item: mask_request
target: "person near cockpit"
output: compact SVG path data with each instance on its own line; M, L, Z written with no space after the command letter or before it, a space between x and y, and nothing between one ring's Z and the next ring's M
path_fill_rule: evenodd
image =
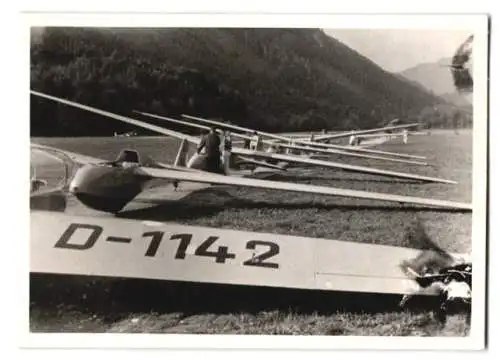
M197 153L201 155L204 150L207 160L208 169L213 172L219 172L221 169L221 153L220 149L221 141L219 137L215 128L211 128L210 132L202 137L197 149Z

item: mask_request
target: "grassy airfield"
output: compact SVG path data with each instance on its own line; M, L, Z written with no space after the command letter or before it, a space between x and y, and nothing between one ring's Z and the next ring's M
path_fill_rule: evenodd
M453 315L444 327L440 327L428 311L403 312L397 306L399 297L377 298L376 302L366 295L352 296L260 288L210 286L134 280L31 275L30 317L31 331L40 332L115 332L255 334L373 335L407 335L432 336L467 335L469 328L463 315ZM119 217L173 222L182 224L373 243L398 246L419 247L408 240L408 235L420 221L431 239L450 252L470 253L472 221L470 213L444 212L418 208L402 208L388 202L317 196L288 192L268 191L237 187L216 187L192 195L182 200L120 213ZM333 155L331 160L363 166L432 176L455 180L458 185L448 185L414 182L312 167L296 168L271 179L294 182L467 202L472 200L472 130L462 130L457 134L453 131L444 131L427 136L411 136L405 146L400 139L376 147L382 150L427 156L428 166L418 166ZM132 148L161 162L173 162L179 144L175 139L155 137L131 138L32 138L35 142L106 159L114 159L121 148ZM104 214L83 208L76 200L69 200L68 214ZM44 178L43 170L37 170L38 177Z

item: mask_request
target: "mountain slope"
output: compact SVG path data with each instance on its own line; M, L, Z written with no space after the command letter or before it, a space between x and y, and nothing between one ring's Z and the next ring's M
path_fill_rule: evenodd
M408 79L419 83L429 90L438 95L455 92L453 81L449 68L443 65L451 64L451 58L444 58L436 62L419 64L411 68L404 70L400 74Z
M462 107L471 107L471 102L467 98L457 92L456 88L454 85L452 76L449 68L445 66L451 64L451 58L443 58L437 62L420 64L414 67L408 69L400 73L400 75L410 80L418 83L435 94L456 105Z
M202 29L192 28L136 29L46 28L32 38L31 57L31 85L33 89L126 114L138 109L174 116L187 113L234 121L241 124L274 132L328 129L365 128L394 117L417 117L422 109L447 102L412 83L383 70L372 62L338 41L315 29ZM89 114L55 105L32 98L31 121L32 135L81 134L92 135L128 130L123 125L107 121Z

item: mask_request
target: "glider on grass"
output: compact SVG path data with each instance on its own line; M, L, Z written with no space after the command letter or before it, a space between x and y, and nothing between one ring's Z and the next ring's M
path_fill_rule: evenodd
M176 199L184 197L189 193L215 185L225 185L316 194L321 195L388 201L397 203L466 211L472 211L472 204L465 203L346 189L284 182L270 181L254 178L246 178L241 173L234 175L229 165L231 156L226 153L223 164L224 171L213 171L209 169L207 155L194 154L186 165L188 142L199 143L199 138L183 134L133 119L69 101L33 92L34 94L85 110L167 135L180 138L182 141L174 164L163 164L147 158L142 159L136 150L123 150L115 161L107 161L40 145L32 144L32 148L64 154L70 159L80 165L74 174L68 186L69 192L85 205L97 210L113 213L118 212L139 195L150 187L150 182L160 180L165 182L172 189L164 191L167 198ZM429 177L380 170L298 157L284 154L259 152L235 147L230 153L240 156L254 158L259 163L268 163L258 161L259 157L267 161L299 163L347 170L365 173L434 182L454 183L453 182ZM276 173L274 168L266 168L263 173ZM181 185L188 184L186 188Z
M312 290L377 293L382 294L414 294L419 285L400 268L400 262L415 259L422 254L422 250L390 246L272 234L135 220L110 217L73 216L59 212L31 211L31 224L30 271L36 273L133 278L204 283L288 288ZM423 295L436 295L434 290L422 290L415 294ZM464 259L458 255L453 259Z
M441 296L441 291L432 284L427 288L416 278L407 274L410 268L421 273L424 266L427 273L433 269L441 275L444 269L467 261L468 256L459 254L447 254L431 246L422 246L418 249L344 241L184 225L126 219L113 217L76 216L60 212L60 195L55 195L53 190L43 190L30 197L39 201L42 196L51 201L49 208L32 208L30 214L30 273L37 274L110 277L232 285L272 287L339 292L401 295L404 302L415 296ZM441 278L427 277L432 280Z
M369 155L357 152L358 151L346 151L334 149L322 149L313 147L297 145L293 143L288 145L282 144L282 143L270 140L257 140L253 137L246 135L232 132L229 134L249 142L249 149L256 150L261 149L260 144L267 146L266 153L283 153L290 154L294 152L302 153L302 156L309 158L323 158L335 155L354 157L366 159L380 160L400 163L427 166L425 165L429 165L425 162L399 158L393 158L376 155ZM149 117L181 125L189 126L206 131L213 129L210 127L194 123L148 113L135 111L137 113ZM225 134L219 130L218 131L224 138ZM252 144L255 140L255 147L252 147Z
M401 133L386 133L364 134L356 136L350 136L348 144L351 145L372 145L381 144L387 141L401 138L404 144L408 144L408 138L409 134L406 129Z
M135 220L110 217L76 216L65 213L65 195L61 192L76 181L68 178L67 174L54 188L38 189L31 192L30 232L30 273L47 274L131 278L202 283L289 288L294 289L403 295L403 300L415 296L435 296L441 294L434 285L423 289L420 280L407 274L410 270L419 274L437 272L441 275L442 269L466 261L467 257L459 254L448 254L428 244L415 249L336 240L272 234ZM121 160L132 164L119 166L117 161L103 162L97 159L42 146L34 146L35 150L51 153L66 167L68 162L79 160L85 166L104 166L115 173L104 176L101 182L105 184L122 173L157 167L140 167L133 164L131 152L123 152ZM196 176L206 172L184 172ZM125 175L133 180L135 173ZM172 172L184 171L181 166ZM115 184L117 191L122 188Z
M364 130L358 130L327 135L321 135L310 141L316 141L318 142L327 141L349 137L353 136L354 137L367 134L371 134L383 132L389 133L393 133L394 131L401 130L401 131L408 130L412 128L418 127L422 124L418 123L402 124L396 125L399 121L399 119L395 119L383 127Z

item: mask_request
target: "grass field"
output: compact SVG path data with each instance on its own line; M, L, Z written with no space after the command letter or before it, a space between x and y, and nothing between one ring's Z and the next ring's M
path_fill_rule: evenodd
M184 285L162 282L73 277L31 276L30 321L32 331L205 333L260 334L378 335L466 335L469 330L463 315L453 315L444 328L437 324L429 311L402 312L397 306L397 298L386 298L384 304L371 311L364 297L341 299L337 296L296 292L278 292L251 288ZM418 208L402 208L390 203L331 197L317 197L307 194L274 192L234 187L218 187L191 195L184 200L122 213L120 217L174 222L184 224L364 242L389 245L419 247L410 244L406 235L419 222L424 226L428 235L442 248L455 252L471 252L471 213L447 212ZM305 168L288 172L272 179L313 184L470 202L472 197L472 132L463 130L457 135L453 131L411 137L405 146L399 140L377 147L384 150L427 156L430 166L415 166L347 157L331 158L341 162L439 177L458 181L458 185L443 185L391 180L387 178L316 168ZM166 138L119 138L37 139L32 141L100 158L113 159L122 148L133 148L160 161L172 163L178 145L177 141ZM70 200L68 213L99 214L82 208L77 201Z

